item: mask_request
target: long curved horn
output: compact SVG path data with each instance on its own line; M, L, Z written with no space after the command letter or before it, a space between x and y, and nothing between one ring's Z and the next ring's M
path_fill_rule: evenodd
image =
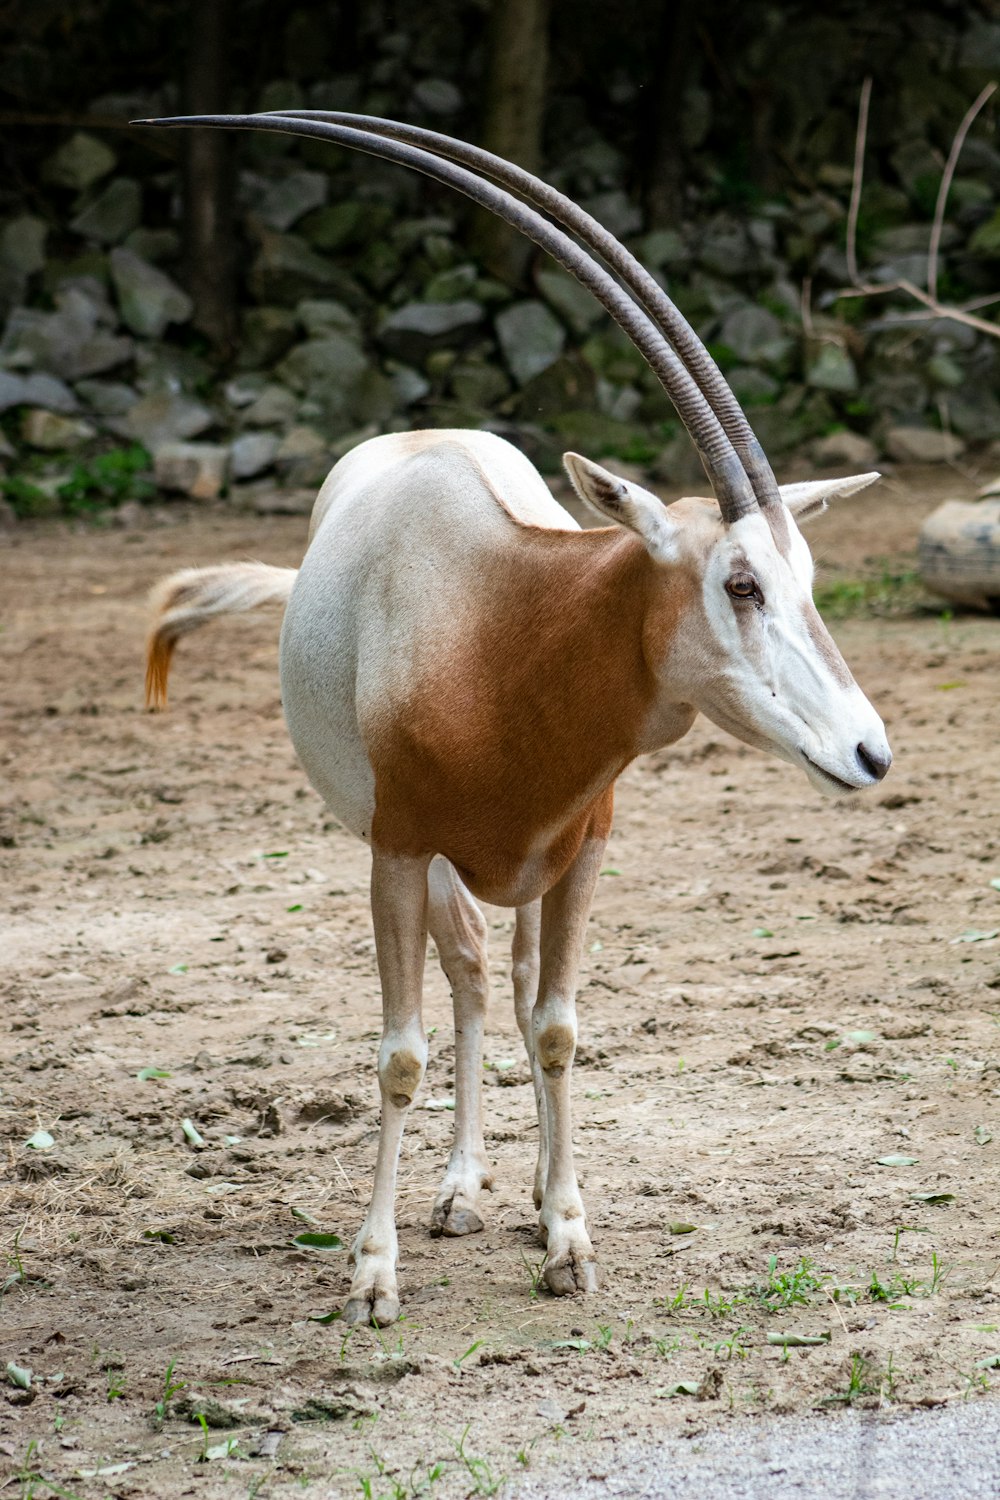
M757 509L757 501L743 465L716 415L664 336L619 284L570 238L528 206L459 165L405 143L331 122L281 115L263 114L186 116L133 121L135 125L260 129L324 139L408 166L453 187L515 227L549 253L595 295L643 355L676 408L698 450L727 525Z
M598 221L567 196L524 169L481 148L428 129L377 117L333 111L287 110L276 112L287 118L314 119L357 128L422 147L490 176L566 226L615 271L631 294L669 341L708 401L740 457L761 507L781 505L777 482L762 447L727 381L693 328L660 285L630 251Z

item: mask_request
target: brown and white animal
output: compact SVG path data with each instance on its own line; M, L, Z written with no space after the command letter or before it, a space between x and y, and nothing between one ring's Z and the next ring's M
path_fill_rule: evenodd
M456 1034L455 1144L432 1213L432 1233L462 1235L482 1228L480 1194L492 1181L482 1135L481 1056L487 997L486 926L475 898L516 909L513 968L516 1015L532 1065L541 1135L535 1185L547 1285L558 1295L595 1288L595 1262L573 1164L569 1084L577 1034L575 997L582 940L611 819L615 780L636 756L679 740L700 711L740 739L797 765L824 793L847 796L879 782L892 761L881 721L858 687L812 604L812 560L796 523L877 476L777 487L734 401L705 375L707 354L676 356L687 335L640 308L634 285L629 302L648 353L669 371L715 487L716 500L684 499L670 506L575 453L564 458L573 486L610 524L582 531L520 451L486 431L426 431L375 437L341 459L320 489L300 570L245 563L189 570L164 580L156 595L146 681L152 702L163 702L173 644L212 617L270 601L286 603L280 650L282 696L290 735L309 777L339 821L372 847L372 914L385 1011L378 1067L383 1117L371 1204L355 1244L346 1321L386 1324L398 1316L395 1180L404 1121L424 1073L427 1046L421 1018L422 976L429 930L453 990ZM303 120L250 116L267 128L300 129ZM385 143L372 133L365 150Z

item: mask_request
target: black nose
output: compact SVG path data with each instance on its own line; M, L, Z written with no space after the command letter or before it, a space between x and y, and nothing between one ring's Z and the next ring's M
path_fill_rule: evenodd
M863 743L859 743L856 749L857 758L863 769L877 780L881 781L887 773L892 763L892 755L887 749L884 754L870 752Z

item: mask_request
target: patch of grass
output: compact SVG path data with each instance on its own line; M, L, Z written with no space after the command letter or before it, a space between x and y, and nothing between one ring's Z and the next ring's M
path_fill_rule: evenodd
M886 567L878 576L833 579L814 588L814 602L823 617L835 619L893 616L915 613L927 609L929 601L916 570L894 571Z
M458 1440L451 1441L459 1460L465 1468L472 1485L471 1495L489 1497L495 1495L505 1483L505 1476L495 1475L490 1464L485 1458L469 1454L465 1448L471 1424L467 1424Z
M531 1300L537 1299L544 1272L545 1262L545 1256L537 1263L530 1262L522 1248L521 1258L530 1279L530 1286L529 1295Z
M772 1255L768 1262L768 1278L766 1282L758 1284L752 1289L754 1298L767 1310L774 1311L798 1305L808 1305L814 1295L823 1291L828 1278L815 1271L814 1263L807 1257L802 1257L790 1272L779 1272L777 1268L777 1255Z
M156 488L146 476L152 465L150 454L139 444L116 448L87 459L73 461L68 476L56 485L51 476L52 465L60 455L27 456L21 465L21 473L0 478L0 490L19 516L29 518L62 513L86 515L110 506L116 507L130 500L145 502L155 497Z
M154 1407L152 1420L157 1431L161 1428L167 1416L170 1402L175 1395L186 1388L186 1381L175 1379L176 1358L170 1361L165 1372L161 1395Z
M56 1496L61 1500L80 1500L76 1492L62 1488L44 1477L35 1463L35 1456L38 1450L38 1442L32 1439L27 1446L25 1456L20 1468L12 1476L12 1481L20 1484L19 1500L42 1500L42 1497Z
M885 1372L879 1371L874 1361L864 1354L853 1352L851 1356L847 1385L843 1390L823 1398L822 1404L836 1404L853 1405L860 1400L882 1394L887 1378L891 1389L895 1384L895 1377L891 1371L892 1357L890 1356L889 1367Z

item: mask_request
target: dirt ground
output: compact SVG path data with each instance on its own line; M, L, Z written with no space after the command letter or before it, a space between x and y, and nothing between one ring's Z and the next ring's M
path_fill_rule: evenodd
M428 966L429 1070L403 1144L398 1205L404 1321L385 1332L344 1330L334 1318L348 1286L346 1251L296 1248L293 1237L312 1228L352 1238L366 1205L377 1139L378 986L367 908L367 851L330 823L296 763L281 721L274 612L223 623L181 646L166 717L141 711L139 658L147 586L173 567L247 556L296 565L305 520L218 511L156 514L136 527L24 526L2 539L3 872L0 1296L0 1493L19 1496L488 1495L528 1474L536 1493L569 1494L576 1479L615 1478L617 1444L812 1411L820 1423L851 1402L890 1411L968 1399L994 1404L1000 1376L1000 1144L1000 765L997 709L1000 621L925 608L834 623L836 638L888 725L897 763L883 788L855 804L824 802L799 775L700 722L683 742L627 772L588 938L574 1086L579 1167L604 1288L589 1300L555 1301L541 1289L531 1190L536 1135L531 1088L513 1017L508 970L511 913L491 911L495 988L486 1051L487 1144L497 1172L486 1231L465 1239L430 1240L425 1225L448 1150L453 1082L449 996L438 968ZM825 583L907 570L920 518L942 495L971 492L970 476L902 472L817 522L810 532Z

